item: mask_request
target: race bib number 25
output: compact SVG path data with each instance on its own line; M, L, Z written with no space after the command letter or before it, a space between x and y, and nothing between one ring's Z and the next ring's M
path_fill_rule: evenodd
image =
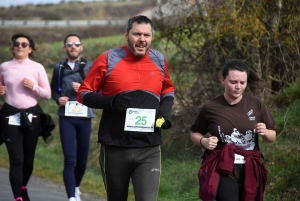
M154 127L156 110L154 109L146 109L132 108L128 108L126 112L126 116L124 130L127 131L147 132L154 132Z

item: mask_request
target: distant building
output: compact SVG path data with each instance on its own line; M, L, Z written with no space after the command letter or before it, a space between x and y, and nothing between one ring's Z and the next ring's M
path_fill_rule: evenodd
M125 1L129 2L133 0L63 0L60 2L120 2Z

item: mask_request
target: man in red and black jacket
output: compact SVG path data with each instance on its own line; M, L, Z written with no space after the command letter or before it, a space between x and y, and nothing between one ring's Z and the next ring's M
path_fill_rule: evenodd
M157 197L160 175L160 164L161 156L160 145L162 144L161 133L161 129L167 129L171 128L171 113L174 100L174 86L170 78L168 71L168 64L162 53L156 50L150 49L154 30L152 21L145 16L136 16L129 19L127 26L125 37L127 41L127 45L106 51L99 56L94 62L88 74L78 90L77 100L87 106L92 108L103 109L103 111L98 133L98 142L101 143L100 162L103 177L106 187L108 201L127 201L129 181L131 178L134 186L135 198L137 201L141 200L155 201Z

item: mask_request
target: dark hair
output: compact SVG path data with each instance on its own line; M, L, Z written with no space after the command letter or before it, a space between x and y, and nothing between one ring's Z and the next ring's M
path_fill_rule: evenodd
M232 59L234 60L231 60L224 65L222 71L222 77L225 79L227 76L230 70L237 70L241 72L246 72L247 76L247 81L249 84L253 84L257 82L261 83L264 80L253 70L255 69L249 68L242 60L236 59Z
M79 35L71 33L72 34L69 34L65 37L64 42L64 47L66 43L68 38L72 36L74 36L80 39L79 40L81 43L81 39Z
M152 36L154 33L154 25L152 21L147 17L143 15L139 15L137 16L131 17L128 21L126 29L126 31L128 34L131 29L132 29L133 23L135 23L135 22L139 24L150 24L151 26Z
M29 54L29 58L34 58L34 53L32 52L36 50L35 44L32 38L29 36L23 33L16 33L18 34L14 34L11 39L12 42L14 43L17 39L21 37L26 38L29 42L29 47L33 48L32 49L31 53ZM11 51L13 52L13 56L15 56L13 49L14 51L14 45L12 45Z

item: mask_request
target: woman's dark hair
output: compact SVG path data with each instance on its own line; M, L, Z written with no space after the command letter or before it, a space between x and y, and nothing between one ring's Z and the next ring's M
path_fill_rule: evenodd
M237 70L241 72L246 72L247 76L247 82L250 84L254 84L258 82L261 83L263 82L263 79L253 70L255 69L250 68L241 60L237 59L233 59L226 63L223 67L222 73L222 77L225 79L227 76L230 70Z
M133 23L135 23L135 22L139 24L150 24L151 26L152 36L154 33L154 25L152 21L147 17L143 15L140 15L132 17L128 20L127 24L126 31L128 34L131 29L132 29Z
M26 38L29 42L29 47L33 48L32 49L31 53L29 54L29 58L34 58L34 54L33 53L36 49L35 44L32 38L29 36L23 33L16 33L18 34L14 34L11 39L12 43L13 42L11 50L12 51L14 56L15 56L14 53L14 43L17 39L21 37Z

